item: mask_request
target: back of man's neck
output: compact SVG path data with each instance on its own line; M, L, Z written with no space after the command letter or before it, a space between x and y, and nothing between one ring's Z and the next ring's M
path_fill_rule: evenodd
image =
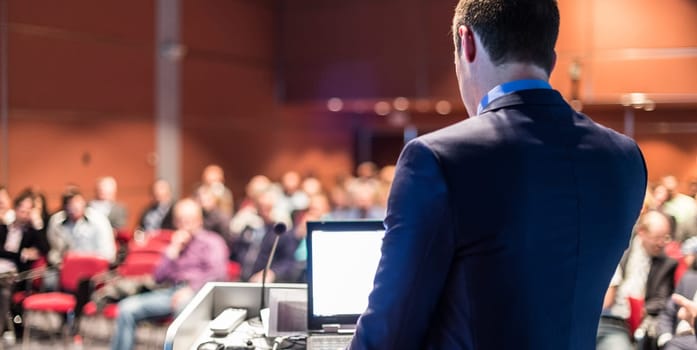
M493 89L494 87L511 81L520 80L529 80L531 79L547 81L549 80L549 76L545 70L535 65L524 63L505 63L495 67L487 84L488 88L486 91Z

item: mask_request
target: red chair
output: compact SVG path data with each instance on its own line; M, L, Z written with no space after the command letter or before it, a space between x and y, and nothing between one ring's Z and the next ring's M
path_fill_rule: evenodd
M227 267L227 276L229 281L239 281L241 276L241 267L239 263L233 261L229 261Z
M644 300L630 297L628 297L629 304L630 308L630 316L628 320L628 324L630 332L630 335L633 335L636 330L642 322L644 315Z
M124 229L116 229L115 232L115 238L118 243L127 243L131 241L133 237L133 232L132 230Z
M81 280L90 278L97 274L102 273L108 270L110 263L107 259L97 256L78 253L67 253L64 257L60 272L59 283L61 292L53 292L33 294L25 298L23 302L24 315L23 317L25 326L23 340L23 350L28 347L30 335L30 330L33 325L38 325L47 319L41 315L52 314L66 314L68 322L67 326L71 326L72 319L74 318L74 309L76 304L75 293ZM67 325L60 324L59 328Z
M107 339L111 336L114 322L118 315L118 304L114 303L108 304L99 312L97 305L93 302L88 302L82 310L82 317L80 320L80 332L86 343L94 339ZM120 266L116 270L117 278L122 277L134 277L151 275L159 264L162 255L155 255L147 253L135 253L131 252Z
M163 229L161 230L153 231L148 234L148 240L157 240L169 243L174 232L173 230L169 230Z

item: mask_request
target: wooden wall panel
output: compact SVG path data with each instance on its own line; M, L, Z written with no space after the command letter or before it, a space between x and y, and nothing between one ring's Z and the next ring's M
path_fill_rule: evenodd
M211 54L215 56L226 56L242 59L255 64L260 63L270 65L273 55L274 39L269 40L275 33L275 17L273 4L272 0L211 0L201 1L183 0L182 5L182 40L190 51L195 55L198 50L203 54Z
M288 101L323 99L331 97L355 98L415 96L428 88L419 86L426 84L421 76L426 72L425 58L429 54L425 51L424 20L420 13L419 0L392 0L370 1L362 0L347 2L285 2L282 14L281 53L284 62L283 69L286 97Z
M7 165L9 172L7 183L13 194L27 186L38 186L46 192L52 209L58 208L60 194L68 183L79 184L88 199L94 195L94 184L97 177L111 175L119 181L119 199L127 205L131 214L129 225L134 226L137 215L148 200L148 188L154 177L153 77L154 73L154 8L151 0L103 1L98 2L74 0L60 2L37 0L8 0L8 62L9 132Z
M222 166L226 174L226 182L233 192L237 200L241 200L244 194L244 186L251 177L260 174L268 176L277 182L285 171L294 170L304 174L311 173L316 174L325 185L330 185L336 176L353 172L353 141L354 129L347 123L340 121L335 125L340 127L326 126L332 122L327 120L331 115L289 108L273 121L246 122L247 127L233 124L228 126L223 122L217 127L188 124L184 125L182 139L184 146L182 157L184 165L182 182L185 184L182 193L190 193L196 183L200 181L201 170L208 164L216 163ZM325 121L312 122L323 117Z
M660 97L665 94L670 95L692 94L697 104L697 46L694 57L674 58L636 59L598 61L592 67L594 76L593 83L593 95L599 98L606 96L618 96L632 92L640 92L645 93L659 102L663 101L670 102L671 97Z
M327 185L338 174L353 172L356 131L383 127L396 129L372 114L370 103L364 115L325 112L325 99L335 96L373 101L401 96L426 98L431 105L442 98L454 103L453 113L448 118L428 113L411 118L418 130L432 130L465 117L454 74L450 23L455 0L358 0L352 1L182 0L181 37L185 52L182 62L182 193L188 193L207 163L220 163L228 174L228 183L239 199L249 177L261 173L276 179L286 170L317 173ZM95 176L114 174L121 184L121 197L135 214L147 201L147 186L154 175L151 153L154 149L154 0L119 0L91 1L9 0L10 182L13 191L32 183L42 185L55 203L66 181L79 182L90 196ZM666 109L660 100L655 113L637 112L636 136L646 155L652 180L671 172L683 180L697 175L695 116L697 70L697 3L693 0L613 0L567 0L559 2L562 17L557 66L551 82L566 96L570 96L569 67L574 58L582 63L581 93L592 118L622 131L624 110L619 106L619 95L629 92L646 92L665 99L666 94L688 96L685 104ZM85 151L92 155L88 166L81 162Z
M273 47L274 11L270 1L240 1L182 1L182 43L188 49L182 64L182 87L181 92L182 114L182 194L190 194L193 188L200 180L201 171L208 164L215 163L222 166L226 174L226 183L239 198L251 171L257 173L275 149L273 144L264 141L268 134L267 127L275 118Z
M153 113L153 94L154 58L153 53L148 47L115 45L107 42L84 41L12 32L8 40L9 88L9 102L12 107L23 108L98 111L130 113Z
M697 10L697 2L690 0L672 0L657 2L646 0L633 1L629 0L601 1L571 0L560 2L561 24L559 41L557 45L558 61L556 71L552 77L552 84L565 93L570 89L568 70L573 59L578 60L582 64L581 98L590 102L597 101L618 100L622 94L633 92L669 95L655 98L672 103L676 95L692 96L693 103L697 98Z
M12 25L21 24L23 30L45 33L56 36L65 36L93 40L105 40L127 44L137 44L152 43L154 39L154 0L64 0L60 1L46 0L6 0L8 7L9 21Z
M594 0L591 27L595 48L600 50L618 48L648 48L693 47L697 46L697 3L692 0L666 0L658 2L650 0ZM574 13L565 13L562 15L574 16Z
M274 76L271 67L261 67L200 58L186 58L182 65L182 110L185 118L196 117L202 123L213 123L215 119L207 121L202 116L209 116L213 118L224 115L226 120L251 119L255 120L271 118L274 102Z
M40 112L28 110L12 110L9 122L10 132L9 143L10 157L9 161L10 175L8 184L13 195L27 186L39 186L47 195L51 209L59 209L60 195L67 184L76 184L81 188L87 199L93 198L95 181L98 177L110 175L115 177L119 184L118 199L126 204L130 212L129 224L134 225L137 216L149 199L149 186L154 176L152 153L154 149L154 129L150 119L136 116L121 118L115 116L70 114L53 112Z

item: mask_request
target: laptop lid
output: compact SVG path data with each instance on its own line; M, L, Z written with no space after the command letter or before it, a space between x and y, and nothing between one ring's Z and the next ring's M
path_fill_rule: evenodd
M342 325L355 326L359 317L367 309L369 293L372 291L374 278L381 255L381 246L385 231L382 221L355 220L357 221L311 221L307 223L307 252L308 332L322 331L327 325Z

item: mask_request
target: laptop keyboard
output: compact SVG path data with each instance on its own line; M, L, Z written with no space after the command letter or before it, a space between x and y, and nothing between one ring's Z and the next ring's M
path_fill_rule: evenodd
M345 349L349 344L353 336L351 335L323 335L319 336L314 336L308 337L307 346L307 350L332 350Z

